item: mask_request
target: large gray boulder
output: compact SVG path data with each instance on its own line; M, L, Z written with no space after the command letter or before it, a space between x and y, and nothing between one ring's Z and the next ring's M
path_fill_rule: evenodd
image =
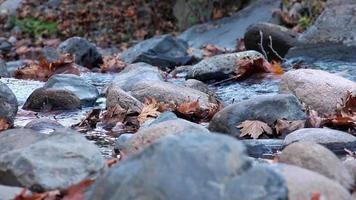
M252 98L251 99L239 102L226 107L217 113L210 122L209 127L209 131L219 132L231 135L239 138L240 133L240 129L236 127L246 120L258 120L266 123L271 125L278 119L286 119L291 121L296 120L303 120L307 117L303 111L303 108L295 96L289 95L277 94L279 95L263 95Z
M13 126L14 120L18 110L18 102L15 95L14 94L8 86L0 81L0 117L1 119L5 119L10 126Z
M126 92L119 87L119 86L115 84L111 84L107 89L106 94L106 107L108 108L113 107L116 105L118 105L126 110L129 110L140 113L141 109L143 108L144 104L132 96L127 92Z
M343 99L346 99L348 92L356 93L356 83L344 78L321 70L307 69L297 69L299 70L289 71L283 75L280 87L281 92L294 94L297 98L308 106L312 109L317 111L321 114L331 114L335 113L337 106L341 104Z
M328 0L326 6L326 8L311 27L305 32L301 36L298 40L298 44L288 52L287 58L300 57L316 59L335 59L345 61L356 61L356 57L354 55L356 48L356 26L356 17L355 13L356 7L356 2L353 0Z
M279 157L279 162L298 166L321 174L325 176L338 182L347 189L351 189L354 183L353 178L347 169L338 158L336 155L326 148L316 143L308 142L299 142L291 144L284 149Z
M245 58L261 58L265 59L263 55L255 51L244 51L246 52L233 53L214 56L210 58L205 59L198 63L194 65L188 67L187 78L197 79L198 80L205 81L213 79L217 80L222 79L228 78L234 71L237 67L236 62Z
M27 188L37 192L60 189L64 189L73 184L75 184L89 178L95 178L102 173L106 169L106 165L102 156L96 145L86 140L84 136L71 130L67 129L56 130L52 134L48 135L34 131L30 129L13 129L3 132L0 136L0 143L2 148L0 150L0 184L23 187Z
M258 165L252 166L251 160L245 155L243 145L238 141L226 136L221 135L192 132L188 132L177 136L168 136L161 139L148 147L140 153L132 157L127 159L110 169L106 175L96 181L93 186L87 194L87 199L104 199L109 200L119 199L123 200L136 199L147 199L151 200L164 199L176 200L181 199L210 200L223 199L264 200L287 199L287 190L284 181L278 173L266 166Z
M287 135L284 140L284 145L288 145L292 143L301 141L302 142L312 142L320 144L326 147L332 151L337 154L345 154L344 147L353 151L356 151L356 137L348 133L336 130L325 128L306 128L304 129L300 129L293 132Z
M94 86L88 83L82 78L76 75L70 74L58 74L53 76L46 82L46 84L42 87L47 88L62 89L70 91L74 93L80 100L82 105L85 106L92 106L95 102L99 96L99 92L97 88Z
M59 53L67 53L71 54L75 56L75 63L82 66L86 67L90 69L95 68L99 68L100 66L99 65L103 63L102 57L95 45L91 43L85 39L80 37L73 37L68 39L61 43L57 49Z
M277 170L282 173L287 183L288 189L288 199L292 200L311 199L312 195L320 194L320 199L341 200L350 200L351 196L349 192L342 186L337 182L322 175L318 173L296 166L284 164L277 164Z
M125 91L130 91L133 86L138 83L142 81L163 81L163 77L160 71L157 67L152 67L154 66L144 63L136 63L134 64L128 65L125 69L118 74L117 74L112 82L112 83Z
M246 30L249 26L258 22L273 22L272 9L279 8L281 1L279 0L258 0L250 4L248 7L247 7L233 15L233 16L214 21L199 25L195 25L184 32L178 37L187 41L190 47L199 48L208 44L212 44L222 48L235 49L236 45L236 40L244 37Z

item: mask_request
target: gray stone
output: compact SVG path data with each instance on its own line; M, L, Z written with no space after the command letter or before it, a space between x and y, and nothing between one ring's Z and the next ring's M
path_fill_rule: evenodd
M352 92L356 93L356 83L344 78L321 70L307 69L297 69L299 70L290 71L286 73L282 76L282 80L280 88L281 92L294 94L299 100L303 102L312 109L317 111L321 114L331 114L335 113L338 105L342 103L342 99L346 99L348 92Z
M80 37L73 37L68 39L60 44L57 50L61 53L66 53L73 54L75 57L75 63L82 66L86 67L90 69L95 68L99 68L100 66L99 65L103 63L102 57L95 45L89 42L85 39Z
M288 199L292 200L311 199L312 196L316 194L320 194L320 199L341 200L350 200L351 196L349 192L342 186L337 182L326 177L318 173L296 166L284 164L279 164L275 167L277 167L278 171L282 173L287 183L288 189Z
M0 184L14 186L25 187L37 192L59 189L64 189L73 184L75 184L89 178L95 178L102 173L106 169L106 165L102 156L98 148L92 143L86 140L84 136L69 129L65 129L57 130L50 135L39 133L29 129L13 129L3 132L0 136L0 143L2 147L0 151Z
M142 108L143 108L143 103L138 100L123 90L115 84L111 84L107 89L106 94L106 107L108 108L113 107L116 105L118 105L126 110L130 110L134 112L140 113Z
M29 129L30 129L43 133L47 133L47 134L51 133L56 130L64 128L65 127L58 122L54 120L52 120L45 118L38 118L40 119L35 119L31 121L24 126L24 128Z
M320 144L326 147L332 151L336 154L345 154L344 147L353 151L356 151L356 138L352 135L345 132L340 131L326 128L307 128L305 129L300 129L293 132L289 134L285 137L284 144L288 145L292 143L300 141L307 142L312 142Z
M257 158L265 158L269 159L274 158L278 151L282 150L284 144L283 140L279 139L257 139L259 140L253 139L244 139L246 140L241 140L241 141L245 146L247 150L247 154L252 157Z
M353 179L353 183L355 187L356 185L356 158L352 157L347 158L344 162L343 160L343 165L344 165L351 175Z
M8 86L0 81L0 118L2 118L6 120L9 124L11 126L13 125L15 117L17 113L18 109L18 102L15 95L14 94Z
M130 91L133 86L138 83L142 81L148 81L146 80L155 81L163 81L163 77L161 74L159 69L148 64L142 63L137 63L129 65L125 68L125 69L115 76L114 81L113 79L112 84L114 84L126 91Z
M266 123L271 125L278 119L286 119L291 121L296 120L303 120L306 118L306 114L303 112L303 108L295 96L289 95L277 94L279 95L263 95L255 97L251 99L239 102L226 107L215 114L209 125L209 130L217 132L225 133L239 138L240 133L240 129L236 127L246 120L258 120Z
M192 57L188 55L187 51L188 47L187 43L170 35L164 35L160 36L157 36L153 38L143 41L123 52L120 57L127 63L132 63L143 62L159 67L163 69L168 68L174 68L174 67L188 64L192 61Z
M356 18L355 14L356 8L356 2L353 0L328 0L326 6L326 8L311 27L305 32L301 36L298 40L298 44L288 52L287 58L300 57L306 57L314 59L326 59L324 60L335 59L345 61L356 61L356 57L354 55L356 48L356 26Z
M46 83L43 87L47 89L60 89L67 90L72 92L80 99L81 103L81 105L86 106L92 106L96 101L99 96L99 92L97 88L94 86L88 83L82 78L76 75L70 74L59 74L52 76Z
M11 15L16 15L16 11L18 7L22 4L23 0L5 0L4 2L0 4L0 15L4 14Z
M10 75L7 69L6 64L1 58L0 61L0 77L9 77Z
M321 174L325 176L338 182L347 189L352 189L353 183L354 180L349 172L335 154L326 148L316 143L308 142L297 142L289 145L284 149L279 157L279 162L298 166Z
M6 54L10 52L12 48L12 44L5 39L7 38L0 37L0 54ZM0 6L1 8L1 4Z
M152 143L161 138L168 135L177 135L190 132L197 132L209 134L209 131L205 128L198 124L193 123L182 119L175 119L173 120L169 120L158 123L145 128L142 128L125 142L118 146L118 150L120 153L120 155L129 156L136 154L144 149Z
M6 67L10 77L13 77L15 73L18 69L20 69L26 65L25 61L21 60L17 60L19 61L14 61L6 62Z
M190 47L199 48L208 44L212 44L224 48L231 49L235 49L236 45L236 40L239 38L243 38L247 28L252 24L259 22L273 22L272 12L271 11L275 8L279 8L281 1L277 0L258 0L251 4L247 7L233 15L233 16L214 21L199 25L195 25L184 32L178 37L187 41Z
M90 191L86 194L88 199L104 199L108 200L119 199L123 200L134 199L151 199L149 200L167 199L176 200L181 199L208 200L225 199L264 200L287 199L287 190L284 181L279 174L274 172L270 168L260 165L252 166L250 160L244 153L244 148L242 144L232 138L221 135L192 132L188 132L178 136L167 136L156 142L137 155L127 159L110 169L106 175L96 181Z
M263 58L263 55L255 51L246 51L244 52L225 54L214 56L210 58L205 59L194 65L190 66L187 74L187 78L197 79L198 80L205 81L213 79L217 80L222 79L228 78L234 71L238 66L235 65L237 61L247 57L254 58Z
M244 43L247 50L254 50L263 53L263 49L266 53L269 60L279 60L285 56L290 48L294 46L297 41L298 34L282 26L277 25L269 23L258 23L250 26L244 36ZM261 39L260 32L262 33L263 48L261 51ZM269 47L272 39L272 48Z
M13 199L18 195L25 189L23 188L17 187L13 187L0 185L0 200L11 200ZM28 193L29 192L25 193L28 194Z
M208 85L198 80L194 79L189 79L185 81L184 85L187 87L203 92L212 96L216 96L216 94L210 89Z
M79 98L72 92L68 90L58 89L51 89L39 88L35 90L34 90L30 96L27 99L24 105L23 104L23 109L28 110L30 110L38 112L56 110L72 110L76 109L81 108L81 103Z

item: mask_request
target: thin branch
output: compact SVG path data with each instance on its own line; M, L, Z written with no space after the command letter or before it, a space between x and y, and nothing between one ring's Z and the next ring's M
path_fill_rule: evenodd
M279 55L277 51L274 50L272 41L272 37L270 35L269 38L269 42L270 40L269 47L272 51L280 60L285 61L285 59L281 56Z
M260 35L260 41L259 45L262 52L267 60L268 60L268 57L266 52L264 48L263 47L263 33L260 29L259 33Z

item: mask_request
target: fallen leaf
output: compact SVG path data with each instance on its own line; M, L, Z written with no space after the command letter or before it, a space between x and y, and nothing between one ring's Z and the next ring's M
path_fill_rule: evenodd
M111 167L119 162L119 159L117 158L112 158L114 159L107 160L106 163L108 166L109 167Z
M286 135L294 131L305 127L305 120L302 120L290 121L282 119L278 119L276 122L275 126L276 132L279 135Z
M282 75L284 72L283 67L282 69L281 63L276 61L272 60L270 67L271 67L269 70L270 72L275 74L278 75Z
M86 130L90 130L96 128L97 123L100 121L100 117L101 109L95 108L90 112L89 112L85 118L79 123L73 126L74 127L86 128L84 129Z
M197 101L187 101L183 103L178 105L176 109L176 111L184 115L191 115L195 113L197 113L201 110L200 109L199 99L195 100Z
M235 63L235 67L236 66L234 71L235 77L235 79L239 80L240 79L246 78L252 75L252 74L264 72L269 72L268 69L270 64L262 57L250 58L251 57L246 57L239 60Z
M226 53L227 53L227 51L218 47L215 46L211 44L206 45L203 49L203 56L206 57L210 57L221 54Z
M322 127L324 122L323 123L324 119L319 116L317 111L309 109L307 110L308 118L306 123L307 125L307 127L314 128L320 128Z
M156 117L161 113L158 111L159 107L158 103L154 99L154 101L147 104L147 101L146 103L142 109L142 110L138 117L138 120L141 126L148 118Z
M271 128L265 123L261 121L255 120L247 120L238 125L237 128L241 128L241 132L240 137L248 136L248 135L252 137L254 139L258 139L258 137L264 133L270 134L270 136L273 132Z
M310 200L320 200L321 194L318 192L314 192L316 193L313 193Z
M108 72L119 72L123 70L127 65L124 61L120 60L117 56L105 56L103 59L103 64L99 67L101 68L101 72L105 73Z
M20 194L19 194L12 200L51 200L58 199L60 195L60 191L57 190L45 192L43 193L33 193L30 191L26 189L23 189Z
M8 129L9 127L10 129L10 125L6 119L2 118L0 118L0 131L3 131Z
M64 195L63 200L83 200L85 199L85 195L84 193L86 189L94 183L94 180L88 179L76 184L71 186L61 193Z

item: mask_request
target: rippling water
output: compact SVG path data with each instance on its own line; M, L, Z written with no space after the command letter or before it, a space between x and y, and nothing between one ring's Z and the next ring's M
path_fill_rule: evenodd
M32 112L22 110L21 108L24 103L33 90L43 86L43 82L23 80L19 80L11 78L2 78L1 81L6 83L12 90L15 94L19 102L20 106L19 112L15 122L15 126L22 127L30 121L39 117L43 117L56 120L66 127L69 127L79 122L85 117L87 113L91 111L93 107L85 108L80 110L68 112L53 112L36 114ZM257 95L278 93L280 77L275 75L265 75L261 76L257 75L240 82L234 82L226 83L216 86L211 86L212 89L216 91L216 94L228 105L232 103L247 99ZM356 81L356 63L350 63L330 61L320 61L307 66L309 68L320 69L334 73L338 73L339 75L354 81ZM116 139L108 135L106 131L98 128L85 134L86 137L98 145L104 156L110 157L112 148ZM101 91L104 87L112 81L114 74L86 73L81 75L85 80L94 85ZM105 107L105 98L99 98L95 106L103 108ZM169 80L178 84L183 84L183 79Z

